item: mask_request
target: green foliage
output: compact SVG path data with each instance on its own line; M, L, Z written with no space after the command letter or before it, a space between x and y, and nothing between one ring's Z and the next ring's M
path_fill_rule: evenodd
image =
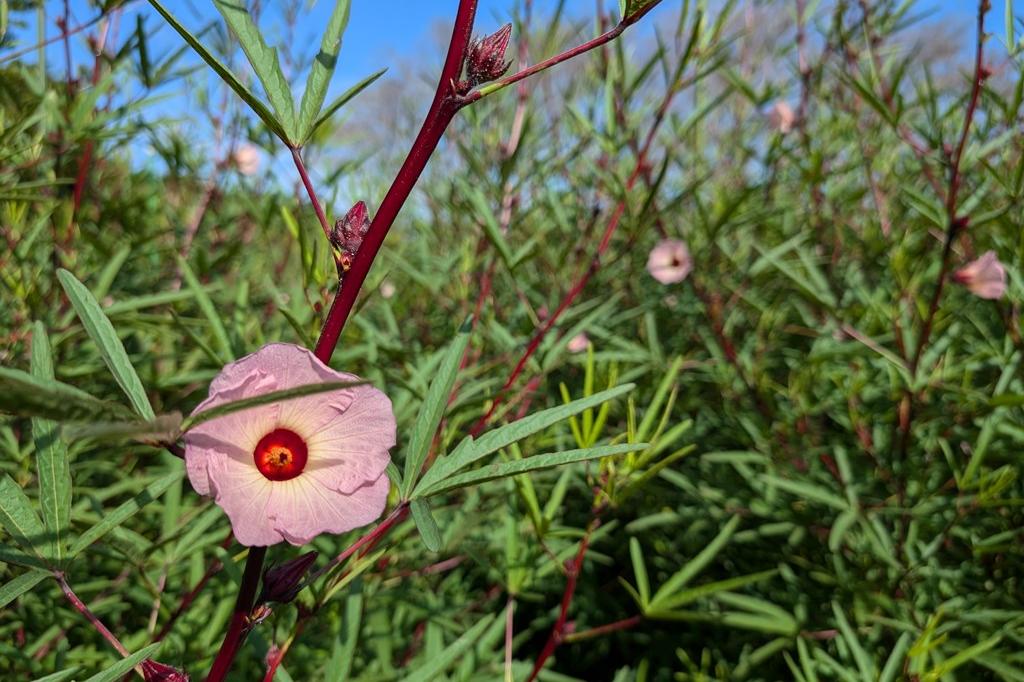
M972 90L973 36L957 23L957 53L913 2L827 3L753 2L663 2L618 41L508 89L462 109L383 246L333 358L334 367L357 374L390 396L398 422L387 533L313 577L294 603L278 605L252 631L233 670L238 679L259 679L272 646L289 650L275 680L525 680L557 621L570 575L574 589L564 630L541 680L959 681L1024 679L1022 334L1024 169L1019 134L1024 85L1019 19L1008 1L988 14L984 61L991 66L959 160L955 156ZM118 679L151 654L202 679L227 628L246 557L221 510L186 484L183 463L165 449L203 418L188 417L223 364L275 341L314 345L336 284L330 249L291 169L290 147L302 149L328 216L359 198L378 206L402 161L430 93L417 90L420 73L392 64L329 100L350 5L338 0L308 46L282 40L267 3L217 2L217 23L190 31L159 2L125 7L121 35L112 32L93 86L90 56L70 74L43 49L4 58L36 42L25 22L54 26L49 6L0 1L0 359L0 679ZM523 36L530 64L591 38L593 25L561 4L516 18L508 59ZM952 272L991 249L1008 273L1005 296L985 301L954 280ZM684 281L662 284L645 270L650 250L662 239L684 239L694 262ZM59 591L57 570L135 656L122 660ZM371 529L314 539L320 570ZM943 264L953 163L961 178L955 216L968 218ZM216 414L339 388L329 382L230 404ZM258 149L265 167L249 176L237 158L242 147ZM281 544L268 550L271 563L287 561L300 551ZM643 0L619 5L623 18L649 9ZM339 110L365 89L358 108Z

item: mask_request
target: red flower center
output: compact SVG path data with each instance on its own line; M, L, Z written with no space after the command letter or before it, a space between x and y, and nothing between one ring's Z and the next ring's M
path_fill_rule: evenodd
M291 479L299 475L303 470L307 462L308 456L307 446L302 438L290 430L278 428L265 435L257 444L253 453L255 463L258 469L267 479L275 481L282 481Z

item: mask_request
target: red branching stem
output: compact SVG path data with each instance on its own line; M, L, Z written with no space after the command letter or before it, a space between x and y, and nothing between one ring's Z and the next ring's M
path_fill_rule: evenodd
M654 0L639 11L623 18L616 26L594 38L536 64L494 81L478 89L459 99L459 105L464 106L531 76L610 42L616 38L630 26L638 21L658 4L659 0Z
M535 663L527 682L533 682L557 647L565 640L569 611L590 540L591 536L601 523L599 517L595 516L589 525L574 559L567 564L566 569L567 579L561 602L559 614L546 643Z
M570 642L576 642L608 634L613 632L630 629L640 624L643 620L643 616L638 614L631 617L586 630L569 634L565 637L565 641Z
M431 105L410 151L372 220L370 227L345 277L344 284L339 286L315 349L315 354L322 361L328 364L337 345L343 328L353 308L361 287L385 238L458 108L453 98L452 85L460 77L465 51L471 37L477 4L476 0L460 0L447 55Z
M946 197L947 226L939 275L924 323L910 366L912 374L916 373L921 357L930 337L948 273L951 266L953 245L959 231L967 224L957 216L957 200L961 182L961 163L963 154L980 98L981 92L987 73L984 63L984 21L986 12L990 9L990 0L979 0L977 18L977 32L976 53L972 88L959 141L950 160L950 173L949 186Z
M331 229L328 220L322 207L318 200L314 189L298 148L291 148L292 157L306 191L310 199L323 231L329 242L331 241Z
M265 556L267 551L267 547L250 547L241 584L227 632L224 640L207 677L205 682L223 682L250 628L250 616L256 595Z
M86 605L71 588L63 573L57 572L55 577L65 596L75 609L86 618L95 630L123 657L127 657L131 654L127 649L118 639L89 609Z
M405 518L409 510L409 502L402 502L391 512L387 518L371 530L362 536L324 566L310 574L304 584L310 584L328 572L336 566L341 564L358 551L365 547L370 548L386 535L391 529Z
M659 108L658 113L640 149L634 169L625 186L626 196L616 205L597 249L588 266L563 298L552 315L547 318L531 339L506 381L496 395L488 411L478 419L470 431L471 436L478 436L504 401L504 396L519 376L548 333L583 290L590 279L601 267L601 258L608 248L625 211L629 194L642 174L647 162L647 157L658 129L678 88L670 87Z

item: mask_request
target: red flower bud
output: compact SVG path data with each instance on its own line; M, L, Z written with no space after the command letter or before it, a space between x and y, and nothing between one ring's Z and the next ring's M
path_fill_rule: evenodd
M190 677L185 672L164 664L158 662L151 659L146 659L141 665L143 672L145 682L190 682Z
M370 222L365 202L359 201L348 211L344 218L337 220L331 234L331 241L339 274L343 275L350 267L370 226Z
M266 569L263 575L263 584L261 593L257 603L273 602L284 603L291 602L298 594L301 582L306 573L318 556L317 551L312 551L279 565Z
M505 60L505 55L513 26L509 23L504 26L494 33L483 38L472 40L467 48L465 61L466 81L458 83L460 92L465 92L478 85L500 78L508 69L512 62Z

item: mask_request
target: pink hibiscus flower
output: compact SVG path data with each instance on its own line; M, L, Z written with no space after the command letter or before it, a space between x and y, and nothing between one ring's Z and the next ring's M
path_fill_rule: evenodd
M1006 291L1006 270L992 250L986 252L979 258L968 264L954 273L954 280L965 286L975 295L984 299L1000 299Z
M389 449L396 444L396 426L389 398L374 387L362 385L292 399L239 411L200 424L185 435L185 459L189 480L198 493L212 496L229 517L236 540L247 546L267 546L284 540L295 545L305 544L321 533L341 533L377 520L384 510L390 484L384 470L390 461ZM329 381L359 382L356 376L331 370L306 349L295 345L275 343L224 367L211 384L209 397L196 408L193 415L218 405L275 391Z
M662 284L678 283L684 280L692 269L692 260L685 242L674 239L661 240L651 251L647 263L647 270L652 277Z

